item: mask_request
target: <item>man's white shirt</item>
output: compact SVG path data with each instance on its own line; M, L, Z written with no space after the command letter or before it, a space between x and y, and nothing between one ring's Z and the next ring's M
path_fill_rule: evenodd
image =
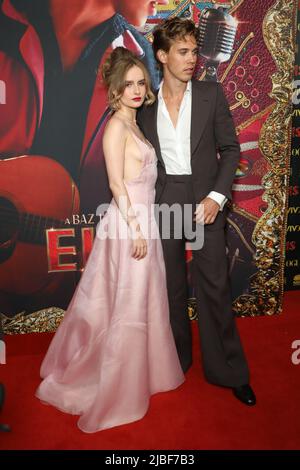
M192 86L192 82L188 81L181 104L178 116L177 124L175 129L169 114L167 107L163 98L162 90L163 82L161 83L158 94L157 128L162 158L164 162L166 173L170 175L192 175L191 164L190 137L191 129ZM222 210L227 200L225 196L215 191L211 191L207 196L217 202Z

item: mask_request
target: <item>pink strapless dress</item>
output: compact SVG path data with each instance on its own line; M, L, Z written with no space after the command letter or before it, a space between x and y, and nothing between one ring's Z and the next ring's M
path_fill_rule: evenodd
M163 255L153 209L157 171L157 160L154 149L133 134L141 153L142 169L139 176L130 181L125 182L132 204L141 204L149 209L139 219L149 249L145 258L139 261L132 258L132 241L120 234L127 230L127 225L120 215L117 205L112 201L106 214L98 225L92 250L80 281L63 319L50 345L41 367L42 381L36 393L37 397L65 412L81 415L77 424L81 430L89 433L136 421L144 416L149 406L149 398L153 394L174 389L185 380L178 358L169 320L169 311ZM105 227L119 235L114 238L100 236Z

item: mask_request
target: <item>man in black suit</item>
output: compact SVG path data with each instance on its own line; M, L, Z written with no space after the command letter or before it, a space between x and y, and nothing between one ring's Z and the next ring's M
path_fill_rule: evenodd
M154 32L153 51L164 76L154 104L141 110L138 118L139 124L145 135L154 146L158 157L158 177L156 187L156 204L171 206L178 203L183 211L185 205L192 206L194 215L189 221L189 231L195 231L196 223L204 224L204 243L202 248L193 249L193 278L196 296L204 373L209 383L232 388L235 397L245 404L253 405L257 402L254 393L249 384L249 371L234 320L229 282L228 267L225 246L226 201L231 198L231 188L240 155L240 150L230 110L221 85L214 82L199 82L192 79L197 59L197 31L193 21L171 18L160 24ZM160 218L159 223L165 260L170 311L170 319L179 357L184 372L190 367L192 360L191 328L187 310L187 284L185 251L187 218L181 224L181 237L175 234L179 224L171 226L170 237L164 238L163 229L164 220Z

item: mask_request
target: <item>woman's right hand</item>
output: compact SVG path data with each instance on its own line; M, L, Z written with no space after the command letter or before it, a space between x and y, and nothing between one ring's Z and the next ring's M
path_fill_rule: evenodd
M136 260L140 260L144 258L147 254L147 243L141 232L138 232L134 238L132 242L132 257L136 259Z

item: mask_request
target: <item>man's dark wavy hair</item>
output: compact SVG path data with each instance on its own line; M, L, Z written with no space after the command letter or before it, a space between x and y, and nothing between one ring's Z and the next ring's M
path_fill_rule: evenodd
M165 51L165 52L169 52L171 46L173 41L180 39L181 40L188 36L192 35L196 41L198 36L197 28L193 21L186 19L182 19L178 17L174 17L164 21L157 26L154 30L153 35L154 39L152 44L154 55L160 67L162 67L161 63L157 60L157 51L161 49Z

